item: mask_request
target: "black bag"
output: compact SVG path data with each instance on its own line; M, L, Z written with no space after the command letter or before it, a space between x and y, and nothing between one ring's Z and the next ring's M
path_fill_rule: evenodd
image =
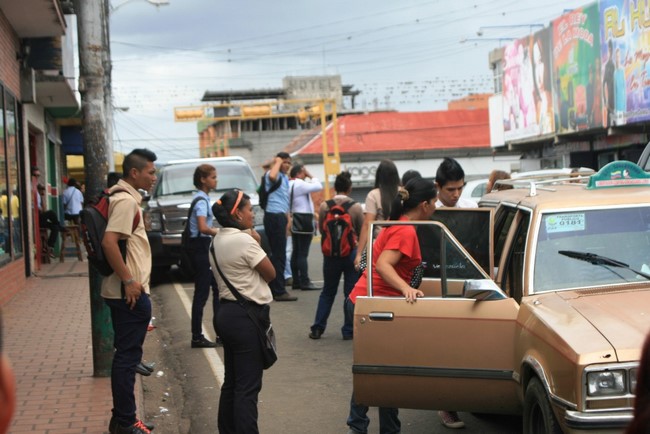
M191 243L192 240L189 222L194 208L196 204L199 200L206 200L208 203L208 209L210 208L209 203L204 197L195 197L190 206L181 239L180 260L180 267L184 274L188 276L194 276L195 272L196 272L193 261L193 249Z
M424 263L422 262L413 269L413 274L410 281L409 285L413 288L418 289L421 285L424 272ZM360 261L359 268L359 272L363 273L367 267L367 251L368 250L364 249Z
M268 304L264 305L259 305L250 301L245 299L233 286L223 273L220 268L217 262L213 247L211 249L211 254L217 270L231 292L237 300L239 304L246 312L258 329L262 350L263 362L263 369L269 369L278 359L275 335L270 318L270 307Z
M279 175L275 182L267 192L266 187L266 173L261 178L260 186L259 186L257 191L259 198L259 204L262 209L265 210L268 202L268 198L270 194L279 188L281 184L281 179Z
M291 223L291 230L292 234L301 235L313 235L315 230L314 219L314 215L311 213L293 213L292 211L291 216L292 225ZM293 207L293 185L291 189L290 200L290 211Z

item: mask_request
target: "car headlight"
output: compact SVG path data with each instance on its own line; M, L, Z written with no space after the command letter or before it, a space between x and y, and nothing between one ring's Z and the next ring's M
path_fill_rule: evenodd
M254 226L263 226L264 212L262 208L258 205L253 205L252 209L254 213Z
M636 390L637 384L637 374L638 368L634 368L629 371L629 384L630 390L633 394Z
M160 213L156 212L144 212L143 214L145 229L147 231L162 231L162 218Z
M625 370L607 370L587 373L587 390L588 396L594 397L603 396L621 395L625 393L627 388Z

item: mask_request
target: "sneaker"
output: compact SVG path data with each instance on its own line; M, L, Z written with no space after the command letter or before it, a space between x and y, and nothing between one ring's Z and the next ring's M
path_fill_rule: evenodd
M465 426L464 422L459 418L457 412L453 411L439 411L438 414L440 418L441 422L445 427L453 429L457 429L464 428Z
M191 340L191 347L194 348L214 348L217 346L216 343L212 342L207 339L202 335L200 338Z
M315 340L320 339L324 331L322 329L318 328L313 328L315 329L312 329L308 336L310 338Z
M154 425L138 420L133 425L126 427L119 426L115 418L111 417L109 424L109 434L148 434L154 429Z
M290 277L286 279L285 280L285 286L292 286L293 284L293 279L294 278Z

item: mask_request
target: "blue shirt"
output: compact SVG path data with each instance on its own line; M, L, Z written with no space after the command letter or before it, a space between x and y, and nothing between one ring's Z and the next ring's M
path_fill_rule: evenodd
M206 218L206 223L208 227L212 227L213 223L213 215L210 209L210 199L207 193L203 191L198 191L192 199L199 197L206 199L204 200L199 200L195 205L189 220L190 234L191 237L211 237L207 234L200 233L198 227L198 221L197 217L201 216Z
M276 190L269 194L267 203L266 212L273 213L289 213L289 180L285 173L278 172L278 178L281 182L280 186ZM273 184L269 177L269 171L265 175L265 187L268 192Z

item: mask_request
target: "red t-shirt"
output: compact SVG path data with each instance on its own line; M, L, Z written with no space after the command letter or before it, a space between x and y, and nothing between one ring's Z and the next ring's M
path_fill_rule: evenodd
M397 273L405 282L410 282L412 277L414 268L421 263L421 254L417 234L414 226L406 225L405 226L397 225L383 228L374 243L372 252L373 254L372 262L373 270L373 296L380 296L401 297L402 293L388 285L380 276L374 268L379 257L384 250L396 250L403 254L395 269ZM355 285L349 296L352 302L356 304L356 296L367 296L367 274L368 270L366 269ZM407 221L407 217L401 217L399 221Z

